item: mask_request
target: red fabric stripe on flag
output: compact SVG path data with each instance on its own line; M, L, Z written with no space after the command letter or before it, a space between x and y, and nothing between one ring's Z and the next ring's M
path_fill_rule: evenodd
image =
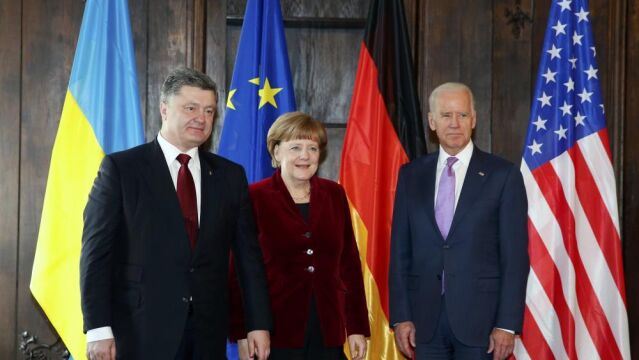
M583 155L579 147L575 146L569 152L575 167L575 185L579 199L586 215L612 275L625 303L625 286L623 277L622 258L620 246L620 239L610 214L607 210L606 205Z
M531 359L540 360L555 360L554 356L550 348L544 339L543 335L539 329L527 305L524 314L524 320L521 338L521 340L527 352Z
M584 264L579 254L575 230L575 222L572 211L566 199L560 180L550 162L548 162L534 170L532 173L560 226L564 244L575 270L575 281L577 300L585 323L601 358L614 360L622 358L609 324L587 274Z
M395 191L399 167L409 160L398 138L388 115L385 104L377 86L378 70L366 47L362 45L359 62L348 125L344 143L340 179L353 206L358 212L368 231L367 252L367 262L378 288L383 310L388 318L388 273L390 246L390 230Z
M545 292L553 306L558 317L561 329L561 334L565 349L570 359L576 359L575 336L575 322L564 295L560 273L542 239L533 224L529 220L529 253L531 261L531 265Z
M598 132L598 134L603 145L604 150L605 150L608 155L608 157L612 164L612 158L611 147L609 141L609 136L606 127Z

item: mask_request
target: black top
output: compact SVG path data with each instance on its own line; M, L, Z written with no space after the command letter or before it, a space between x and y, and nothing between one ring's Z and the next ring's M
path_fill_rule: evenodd
M308 223L309 215L309 209L310 203L298 203L296 205L305 222Z

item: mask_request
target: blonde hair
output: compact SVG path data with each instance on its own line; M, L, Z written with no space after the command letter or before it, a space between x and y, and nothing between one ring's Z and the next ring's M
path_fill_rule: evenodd
M271 159L272 166L276 168L280 166L274 155L275 147L282 142L291 140L304 139L312 140L317 142L320 148L320 164L325 158L326 154L327 136L325 128L321 122L302 112L291 112L283 114L277 118L270 128L267 135L267 146Z

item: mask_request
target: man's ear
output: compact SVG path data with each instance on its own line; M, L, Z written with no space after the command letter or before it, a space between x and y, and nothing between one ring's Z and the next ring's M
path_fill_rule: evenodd
M434 119L432 112L429 112L428 115L428 120L429 128L433 131L437 130L436 129Z
M163 122L166 118L168 109L168 105L164 102L160 102L160 112L162 120Z

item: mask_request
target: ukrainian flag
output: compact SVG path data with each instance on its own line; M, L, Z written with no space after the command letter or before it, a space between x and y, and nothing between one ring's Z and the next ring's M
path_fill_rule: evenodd
M273 171L266 144L266 135L271 125L280 114L296 110L294 91L291 76L281 10L279 0L248 0L247 4L236 57L233 75L226 104L224 123L217 153L244 166L249 182L254 182L271 175Z
M30 286L31 291L74 358L85 359L85 340L80 303L79 264L83 223L83 212L92 185L104 155L140 144L144 141L134 55L127 0L87 0L75 55L58 131L53 148Z

